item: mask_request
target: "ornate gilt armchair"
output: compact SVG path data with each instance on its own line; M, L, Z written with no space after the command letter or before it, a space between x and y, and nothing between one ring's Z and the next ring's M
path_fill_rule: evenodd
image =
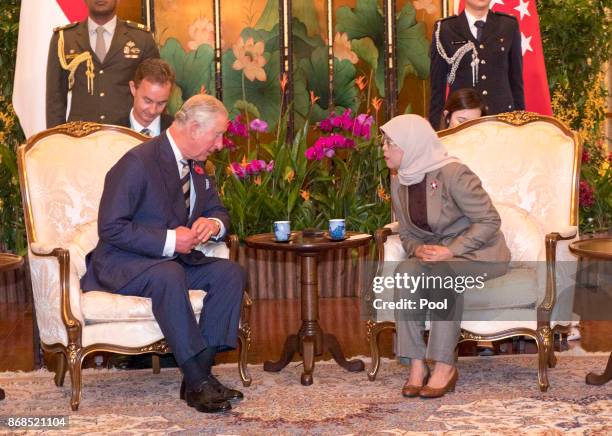
M574 276L577 267L568 249L569 242L577 238L577 199L581 145L577 135L555 119L525 112L516 112L480 118L441 132L439 136L451 155L457 156L478 175L501 216L503 232L512 255L510 269L506 275L486 282L484 289L466 291L464 314L460 341L492 341L518 336L535 338L538 349L538 383L542 392L548 389L547 367L554 367L553 333L566 330L571 319ZM399 238L397 223L393 223L376 232L378 251L378 275L390 275L399 261L407 259ZM379 336L383 330L396 328L393 311L376 311L367 322L367 334L373 359L367 375L374 381L380 365ZM366 304L371 305L374 298L382 298L370 293L366 298ZM383 300L392 300L392 296L387 292Z
M70 374L72 387L71 402L72 410L78 410L81 394L81 366L86 356L97 352L114 352L126 354L165 353L170 351L153 316L150 298L123 296L101 291L82 292L78 281L85 271L85 256L98 242L97 223L98 208L106 173L126 151L142 142L146 138L126 128L79 122L62 125L34 136L18 149L19 174L28 238L28 251L36 316L42 347L45 351L57 353L58 359L55 380L57 386L63 386L66 368ZM251 302L245 292L239 336L239 374L244 386L252 383L246 365L250 338L249 313ZM218 257L237 259L238 240L232 235L227 243L209 243L200 248ZM204 290L190 290L190 300L196 317L200 316L203 304Z

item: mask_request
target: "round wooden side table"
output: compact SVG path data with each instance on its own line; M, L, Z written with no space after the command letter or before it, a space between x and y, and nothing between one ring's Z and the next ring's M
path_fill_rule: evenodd
M300 259L301 271L300 275L301 297L301 310L302 324L297 334L292 334L287 337L279 360L275 362L264 362L264 371L276 372L280 371L290 363L294 354L298 353L302 355L303 365L303 371L301 378L301 385L311 385L313 381L314 362L315 356L321 356L325 351L329 351L336 362L346 370L355 372L364 370L364 362L358 359L346 360L338 340L334 334L324 333L318 321L319 295L318 275L317 271L318 259L326 251L336 249L356 248L368 244L372 238L371 235L352 232L347 232L346 239L339 241L334 241L324 237L306 237L300 232L292 232L290 240L286 242L275 242L274 234L269 233L250 236L245 239L246 245L252 248L263 249L275 251L293 251Z
M612 238L592 238L572 242L569 246L570 251L581 258L588 259L594 259L608 261L612 261ZM586 383L590 385L603 385L612 379L612 351L603 374L589 373L586 377ZM603 330L609 330L612 321L608 320L594 321L586 320L581 322L581 329L583 338L593 336L585 330L594 327ZM598 342L598 350L592 350L588 347L583 347L588 351L612 350L612 336L608 335L604 333Z
M6 272L21 267L24 261L22 257L14 254L8 253L0 253L0 273ZM5 398L5 394L4 390L0 387L0 401Z

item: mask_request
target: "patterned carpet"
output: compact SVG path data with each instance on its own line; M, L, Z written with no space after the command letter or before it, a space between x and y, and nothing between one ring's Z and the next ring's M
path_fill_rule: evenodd
M519 356L461 358L458 365L460 377L456 392L436 400L404 399L399 392L408 370L395 362L385 360L376 382L369 382L365 373L349 373L334 364L316 363L314 385L306 387L299 384L300 366L294 362L280 373L264 373L261 366L250 366L253 386L243 389L246 398L225 415L199 414L178 399L179 375L177 370L164 370L157 376L148 371L88 370L84 372L84 389L80 410L73 414L69 408L69 377L62 388L55 387L51 373L43 370L30 373L0 373L0 385L6 390L7 398L0 403L0 418L15 415L70 415L70 426L66 434L107 434L113 432L124 434L378 434L408 435L425 433L473 435L492 434L538 434L554 435L564 433L597 435L612 434L612 384L600 387L584 385L585 374L592 370L602 371L607 360L605 355L574 356L560 355L557 367L549 371L551 386L548 393L540 393L536 381L536 356ZM238 386L236 366L224 365L214 370L225 384Z

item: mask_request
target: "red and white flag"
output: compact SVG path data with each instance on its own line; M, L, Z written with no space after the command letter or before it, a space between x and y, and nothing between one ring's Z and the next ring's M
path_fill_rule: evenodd
M521 34L523 61L523 79L526 110L544 115L552 115L550 97L539 25L539 18L536 6L536 0L492 0L489 7L494 11L515 15L518 21ZM464 0L460 0L458 8L458 13L464 9Z
M13 93L12 100L16 113L27 138L41 131L46 128L45 104L46 84L46 70L50 39L54 28L75 21L81 21L87 18L88 12L84 0L22 0L21 4L17 52Z

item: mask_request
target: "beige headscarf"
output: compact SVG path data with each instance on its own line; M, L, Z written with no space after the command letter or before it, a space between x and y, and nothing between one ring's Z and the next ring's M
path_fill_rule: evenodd
M398 173L399 182L403 185L411 185L421 182L427 173L440 168L452 162L461 162L458 158L449 155L446 149L427 120L418 115L406 114L394 117L380 128L395 144L401 148L404 152Z

